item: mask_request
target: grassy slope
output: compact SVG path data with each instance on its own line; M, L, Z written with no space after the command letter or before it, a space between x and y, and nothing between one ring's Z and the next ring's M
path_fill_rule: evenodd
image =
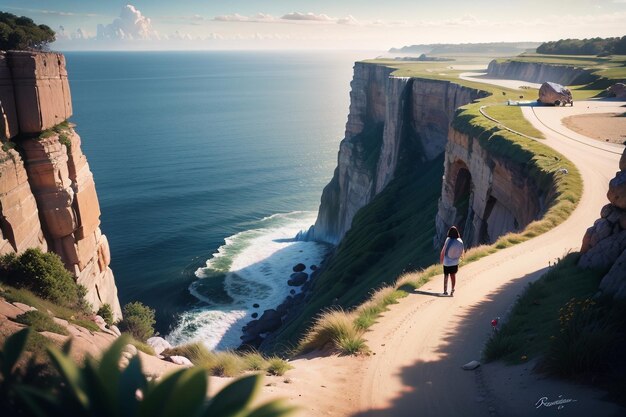
M291 349L320 311L333 304L348 308L363 302L373 290L383 285L392 283L408 267L416 268L426 266L436 261L437 254L433 248L432 239L435 233L434 217L437 211L437 201L440 193L443 170L443 156L426 164L413 163L417 150L405 148L396 177L371 203L357 213L352 224L352 228L346 235L332 257L326 262L324 271L316 280L311 301L307 304L299 319L284 327L276 341L276 350Z

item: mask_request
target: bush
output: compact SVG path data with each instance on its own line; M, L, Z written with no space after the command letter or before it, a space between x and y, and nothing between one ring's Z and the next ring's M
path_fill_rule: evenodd
M64 265L59 256L53 253L43 253L40 249L30 248L20 255L8 254L0 257L0 280L17 288L25 288L45 299L66 307L79 309L83 311L89 307L84 301L85 289L80 287L75 281L73 275L65 269Z
M342 310L328 310L319 316L312 327L300 342L297 351L300 352L306 352L318 349L323 349L330 347L343 353L351 354L354 353L343 349L349 341L353 341L359 339L362 332L355 327L354 322L354 315L347 313Z
M29 326L38 332L47 331L63 335L68 335L68 331L62 326L53 321L52 317L42 312L36 310L32 310L15 317L16 322Z
M120 322L120 331L131 334L136 339L140 341L145 341L149 338L154 335L155 311L140 302L132 302L127 304L123 308L123 318Z
M108 326L111 326L113 323L113 314L111 305L107 303L105 303L98 309L97 314L98 315L102 317Z

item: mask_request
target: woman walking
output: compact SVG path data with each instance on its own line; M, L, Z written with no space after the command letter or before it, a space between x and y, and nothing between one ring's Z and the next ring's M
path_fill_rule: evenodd
M444 277L444 295L448 295L447 289L448 275L450 275L451 281L451 291L450 295L453 296L455 291L456 274L458 271L458 265L464 250L464 245L462 240L456 227L452 226L448 231L446 239L440 254L440 261L443 265Z

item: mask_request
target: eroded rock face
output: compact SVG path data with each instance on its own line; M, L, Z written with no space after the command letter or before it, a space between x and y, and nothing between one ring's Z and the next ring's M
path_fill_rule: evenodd
M31 191L26 171L22 159L16 151L11 149L7 151L0 151L0 208L1 212L0 223L0 254L15 252L19 253L29 248L38 248L44 251L48 250L41 226L36 201Z
M422 160L415 163L434 159L444 151L450 123L457 108L483 96L484 92L464 87L445 81L395 77L390 76L393 70L382 65L362 63L356 63L351 88L351 102L345 136L340 145L338 164L332 180L324 189L317 220L304 238L337 244L350 228L356 212L368 203L387 186L394 176L398 162L402 139L407 138L417 141L423 150Z
M536 83L553 82L564 85L585 84L594 80L594 76L584 69L572 66L559 65L540 63L513 61L502 61L494 60L489 63L487 72L492 77L497 78L521 80Z
M61 132L42 139L23 139L21 144L24 151L26 167L31 188L38 205L44 232L52 250L61 256L67 268L75 273L78 282L88 288L87 299L96 309L104 303L111 304L115 318L121 318L121 310L112 271L109 269L110 257L108 241L99 228L100 211L92 173L81 149L80 138L71 127ZM61 138L66 142L61 144Z
M604 292L618 298L626 298L626 157L626 150L625 148L619 163L620 170L610 182L607 197L610 202L601 209L600 216L586 232L582 242L581 249L582 256L579 261L579 266L586 268L610 268L609 272L603 278L600 284L600 289Z
M497 158L482 148L478 140L451 128L447 145L442 189L436 220L437 235L435 239L435 245L440 247L450 226L456 225L461 232L464 242L469 246L495 242L498 237L510 232L520 231L528 224L542 215L544 204L543 197L535 185L524 173L523 168L509 161Z

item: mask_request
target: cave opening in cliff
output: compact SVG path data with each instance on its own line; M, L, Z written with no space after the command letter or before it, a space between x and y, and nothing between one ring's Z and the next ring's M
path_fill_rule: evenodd
M456 209L456 214L454 223L458 228L461 235L463 235L468 218L470 209L470 204L472 189L472 180L470 171L465 164L461 162L456 162L459 164L456 177L454 184L454 206Z

